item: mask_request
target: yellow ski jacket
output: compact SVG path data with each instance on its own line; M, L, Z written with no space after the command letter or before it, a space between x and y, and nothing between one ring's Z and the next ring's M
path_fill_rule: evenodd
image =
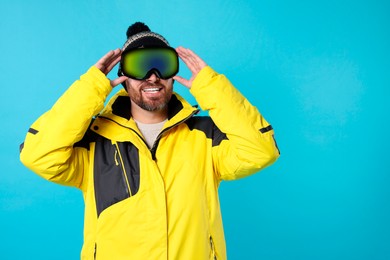
M126 91L121 90L112 98L103 110L104 103L112 88L109 80L97 67L92 67L71 86L49 111L44 114L31 126L21 147L20 160L29 168L44 178L53 182L78 187L83 193L85 205L84 243L80 259L187 259L226 259L225 241L217 189L222 180L232 180L250 175L273 163L279 157L279 151L275 143L273 129L262 116L232 85L225 76L218 74L209 67L203 68L194 81L190 90L202 109L208 110L210 117L196 116L198 110L175 93L169 103L168 118L152 149L148 148L130 113L130 101Z

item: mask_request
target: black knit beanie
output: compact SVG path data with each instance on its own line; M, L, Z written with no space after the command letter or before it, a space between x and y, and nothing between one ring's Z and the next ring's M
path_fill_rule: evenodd
M164 37L157 33L151 31L148 26L141 22L136 22L128 27L126 34L127 40L122 47L122 51L144 47L165 47L170 46L168 42ZM118 76L122 76L122 73L119 67ZM126 89L125 83L122 83L125 89Z

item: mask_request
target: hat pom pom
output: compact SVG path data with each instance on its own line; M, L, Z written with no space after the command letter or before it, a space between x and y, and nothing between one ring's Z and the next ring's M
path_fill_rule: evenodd
M128 39L131 36L141 32L146 32L144 31L150 32L150 30L148 26L141 22L137 22L128 27L128 29L126 33Z

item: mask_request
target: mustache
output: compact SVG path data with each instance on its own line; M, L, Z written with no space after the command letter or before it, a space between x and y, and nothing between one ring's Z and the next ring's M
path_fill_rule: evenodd
M158 83L143 82L145 83L142 83L140 87L143 88L147 87L150 88L164 88L164 85L160 83L156 82Z

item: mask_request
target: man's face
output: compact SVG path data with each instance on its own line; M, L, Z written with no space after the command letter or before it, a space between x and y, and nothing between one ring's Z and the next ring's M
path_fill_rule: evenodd
M127 79L126 82L127 91L132 103L147 111L158 111L162 110L166 108L168 103L171 98L173 90L173 79L168 79L166 80L158 78L154 73L147 79L143 80Z

